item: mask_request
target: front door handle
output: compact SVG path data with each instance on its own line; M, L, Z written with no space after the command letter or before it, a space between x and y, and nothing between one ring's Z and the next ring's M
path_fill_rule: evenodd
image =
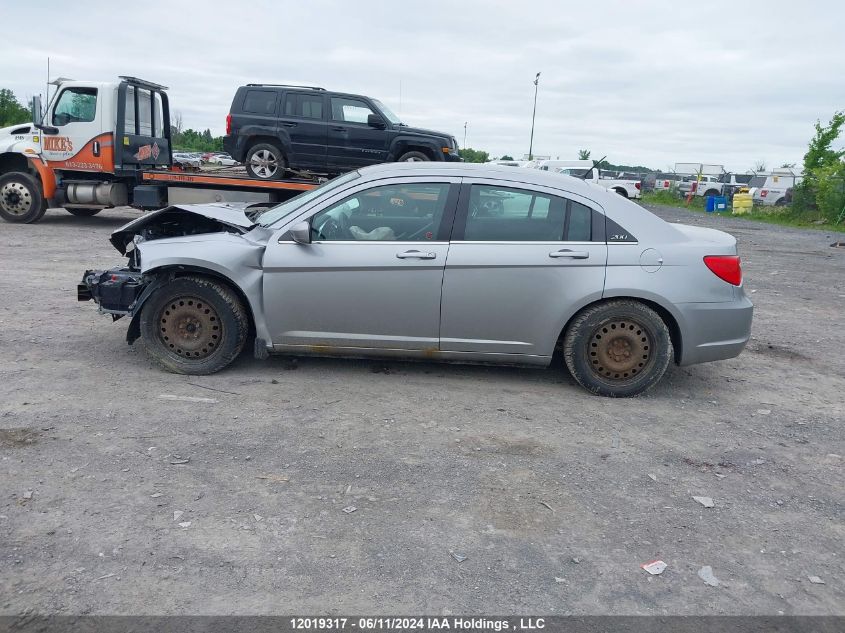
M294 122L283 122L282 125L286 127L296 127L298 124Z
M344 132L347 129L344 127L331 127L332 131Z
M436 253L432 252L424 252L416 250L409 250L401 253L397 253L396 257L400 259L436 259Z
M586 259L589 257L589 252L585 251L574 251L567 249L561 249L561 250L549 253L549 257L554 258Z

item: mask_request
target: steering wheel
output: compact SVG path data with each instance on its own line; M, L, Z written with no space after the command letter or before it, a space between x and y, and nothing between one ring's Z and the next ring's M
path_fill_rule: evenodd
M339 240L354 239L349 228L348 219L346 215L341 213L338 220L329 216L317 230L318 236L325 240L330 240L335 241Z

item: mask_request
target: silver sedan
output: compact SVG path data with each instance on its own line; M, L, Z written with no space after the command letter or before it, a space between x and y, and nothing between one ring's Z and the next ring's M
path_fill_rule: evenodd
M79 287L79 300L95 299L103 313L130 317L127 341L142 338L150 355L171 372L203 375L223 369L241 353L248 339L254 340L254 354L333 355L550 366L558 349L573 378L591 392L608 396L633 396L657 383L671 362L686 365L735 357L751 336L752 304L744 294L736 239L720 231L665 222L638 205L600 187L569 176L486 165L439 163L392 163L353 171L275 207L217 204L168 207L144 216L112 234L112 243L129 257L129 266L107 271L86 271Z

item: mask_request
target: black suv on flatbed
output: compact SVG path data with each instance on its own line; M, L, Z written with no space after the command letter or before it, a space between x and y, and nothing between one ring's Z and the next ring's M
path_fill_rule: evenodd
M398 161L459 161L457 144L453 135L409 127L378 100L359 95L331 92L315 87L260 84L248 84L237 89L228 117L224 148L235 160L244 163L251 176L265 180L282 178L287 169L302 170L328 174L338 174L371 164Z

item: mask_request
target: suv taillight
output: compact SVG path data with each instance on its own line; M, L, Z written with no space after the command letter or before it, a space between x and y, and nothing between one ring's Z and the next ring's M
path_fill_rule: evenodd
M636 182L635 184L635 188L638 190L642 189L641 188L641 182Z
M741 285L742 279L741 261L740 257L735 255L731 256L719 255L721 256L706 256L702 259L709 270L722 280L735 286Z
M764 190L761 191L761 198L763 198L767 197L767 195L768 191L764 189Z
M230 136L232 132L231 128L232 120L232 116L230 112L226 117L226 134Z

